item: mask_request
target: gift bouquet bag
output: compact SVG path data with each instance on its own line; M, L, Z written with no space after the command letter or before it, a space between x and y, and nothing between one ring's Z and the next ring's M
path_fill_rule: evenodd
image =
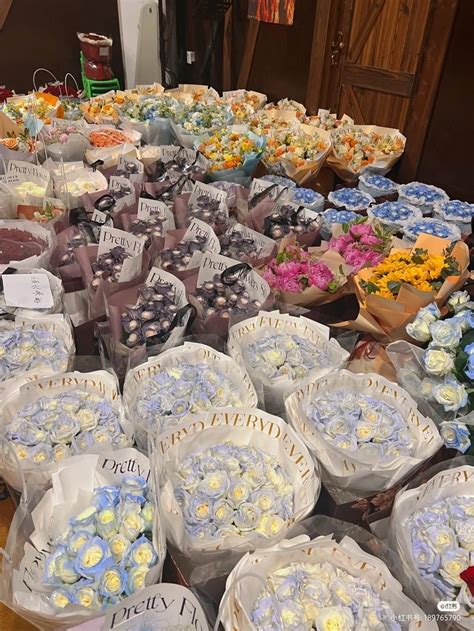
M159 266L163 269L183 280L196 276L204 256L208 253L217 254L220 252L220 247L219 240L212 228L202 221L198 219L193 219L187 229L170 230L166 233L164 243L163 249L160 254Z
M374 267L360 270L354 280L356 294L361 307L360 315L373 325L380 335L394 339L406 336L404 330L406 325L421 308L434 301L440 308L446 303L450 294L460 288L467 279L469 258L467 245L463 242L452 244L447 240L424 234L419 236L411 250L393 249L390 255L380 264ZM360 320L350 323L357 328L364 325Z
M160 580L166 549L162 520L154 492L149 460L134 449L124 449L119 451L75 456L64 461L53 476L51 488L29 498L25 496L15 514L5 549L0 580L1 599L14 611L43 631L64 630L95 617L106 608Z
M293 122L290 127L276 128L268 137L262 160L269 173L286 176L296 181L299 186L307 185L316 178L326 159L331 149L331 140L328 132L312 126Z
M198 219L209 225L214 231L218 235L225 231L229 224L229 211L227 203L228 194L226 192L198 181L193 184L192 192L188 193L184 193L175 197L173 210L176 220L176 226L179 228L186 228L193 219Z
M244 369L231 358L205 345L185 342L182 346L170 349L129 371L126 376L123 393L127 417L133 422L137 444L142 449L147 450L148 436L158 435L177 425L186 417L201 413L211 408L244 407L255 407L257 403L257 395L250 379Z
M271 413L284 417L285 413L284 402L289 393L295 390L302 381L310 377L318 377L344 365L349 355L334 338L329 340L329 328L305 317L295 317L274 311L264 312L235 324L229 329L228 344L228 354L237 361L243 363L254 384L258 394L261 407Z
M153 437L153 463L160 486L160 503L165 517L167 538L171 545L195 567L228 555L230 551L242 553L266 546L283 537L291 526L309 514L317 501L320 488L320 480L312 458L302 442L291 428L281 419L256 409L244 407L212 411L186 420L178 426Z
M451 621L454 629L473 629L472 617L472 537L473 519L472 515L473 495L472 482L474 471L471 459L460 458L454 460L430 478L430 471L426 472L425 482L416 487L402 489L395 498L389 528L389 541L402 560L407 585L414 598L428 603L434 611L441 600L453 606L446 609L446 621Z
M63 168L66 166L61 163L60 167L53 174L54 189L57 196L63 201L67 208L77 208L81 206L81 197L87 193L94 193L104 195L108 188L108 184L104 175L100 172L84 168L82 163L69 169Z
M8 163L6 172L5 183L14 193L16 198L16 204L40 206L44 197L52 195L52 181L49 171L41 166L18 160L11 159Z
M360 497L388 489L399 482L438 451L443 442L434 423L419 412L415 402L407 392L392 382L376 374L357 374L344 370L338 370L322 377L309 380L287 398L285 403L288 420L305 442L322 466L323 480L337 500L345 496Z
M8 265L11 264L18 268L26 267L49 268L50 264L50 259L55 246L55 236L52 230L42 226L36 222L25 220L0 220L0 264Z
M207 103L203 102L196 102L189 105L184 105L171 122L171 128L178 144L186 148L191 149L195 148L203 135L228 126L233 121L233 116L232 111L228 104L212 102Z
M63 314L51 314L49 315L37 315L31 318L27 318L23 316L15 316L14 320L0 320L0 392L24 381L36 379L66 371L71 367L75 353L75 348L70 321Z
M225 631L286 630L288 619L295 628L347 631L351 629L397 629L435 631L439 626L428 618L420 607L403 593L402 586L394 577L385 563L374 555L365 551L351 536L338 536L330 534L312 539L305 535L281 541L270 548L245 554L229 575L219 613ZM335 522L347 528L347 523Z
M119 175L128 179L134 184L137 189L141 190L142 185L145 177L144 164L140 160L133 158L128 158L125 156L121 156L118 161L116 175Z
M67 372L18 384L5 389L1 429L3 445L0 474L16 491L21 491L21 479L23 474L33 488L44 488L51 480L64 458L81 453L98 453L104 449L120 449L133 445L133 430L131 424L126 420L116 377L105 371L93 371L88 373Z
M363 170L370 169L384 175L392 168L404 152L406 138L396 129L382 127L370 125L348 125L330 132L331 150L327 157L327 163L343 181L356 181L358 176Z
M2 273L2 287L0 291L0 315L9 314L32 319L38 316L62 313L64 290L61 279L42 268L18 268L9 265ZM33 284L17 287L17 283L27 280L23 277L29 275L35 275L35 284L38 288L37 296L31 291ZM46 283L38 285L38 275L46 277ZM18 274L21 278L6 279L6 275L16 277ZM5 294L5 284L10 290L6 298ZM47 286L51 294L51 298L48 302L48 295ZM16 292L14 296L10 295L12 290Z
M152 267L144 284L136 285L106 297L106 311L108 319L106 327L99 323L102 336L106 341L109 358L115 371L120 377L124 376L127 370L146 361L148 354L157 354L180 344L192 315L193 309L187 300L185 288L182 282L174 276L158 268Z
M257 267L264 265L274 257L278 249L277 243L272 239L240 223L234 223L219 238L221 249L221 255Z
M128 233L111 227L104 226L101 228L98 246L78 247L75 251L75 256L80 265L85 287L88 291L89 301L89 313L91 320L105 313L105 284L111 285L106 289L109 295L143 281L148 272L150 260L148 254L143 251L144 245L142 240Z
M140 197L138 201L136 214L125 212L120 215L121 222L124 230L143 240L146 249L150 251L152 260L159 254L164 247L165 241L165 236L169 230L175 230L175 219L173 214L166 204L160 201Z
M130 107L126 107L122 108L122 114L120 118L123 129L133 129L141 134L142 142L145 144L158 146L171 144L174 137L170 122L172 117L175 117L181 108L181 106L176 99L166 95L157 96L143 96Z
M273 298L269 287L265 280L246 263L238 263L234 260L218 254L205 253L202 259L197 276L184 279L189 301L196 308L196 316L192 325L192 330L199 334L211 333L222 337L226 337L230 325L255 314L260 310L270 309L273 305Z

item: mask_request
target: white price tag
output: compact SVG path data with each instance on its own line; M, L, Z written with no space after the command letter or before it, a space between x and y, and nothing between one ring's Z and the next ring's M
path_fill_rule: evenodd
M7 306L34 309L46 309L52 307L54 302L48 278L46 274L12 274L10 275L3 275L3 282L5 303Z

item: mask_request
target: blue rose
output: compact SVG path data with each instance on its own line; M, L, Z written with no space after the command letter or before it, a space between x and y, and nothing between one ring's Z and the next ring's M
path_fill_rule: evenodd
M440 434L447 448L451 448L464 453L468 450L471 444L470 437L470 431L466 425L457 421L447 421L440 424Z
M106 542L99 537L94 537L81 547L75 560L74 567L77 573L86 578L95 578L99 576L109 567L113 565L114 561L108 546Z
M412 543L413 557L418 567L427 571L432 572L436 571L439 567L441 558L439 554L429 545L425 542L420 540L414 540Z

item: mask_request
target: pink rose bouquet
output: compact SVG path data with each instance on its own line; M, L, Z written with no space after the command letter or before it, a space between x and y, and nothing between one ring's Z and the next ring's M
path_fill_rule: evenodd
M380 263L390 251L391 243L390 245L391 234L377 225L371 225L365 222L356 222L349 224L345 224L343 227L344 234L338 237L333 237L329 243L329 248L338 252L342 257L347 265L352 266L354 273L365 267L371 267Z

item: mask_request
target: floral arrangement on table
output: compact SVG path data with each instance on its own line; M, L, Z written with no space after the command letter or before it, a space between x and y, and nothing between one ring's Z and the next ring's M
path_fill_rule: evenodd
M25 120L28 114L31 113L38 119L47 124L51 122L51 119L54 115L58 106L57 102L53 103L48 99L36 93L36 95L31 94L24 97L15 97L7 101L4 106L3 111L8 116L17 123L21 125Z
M293 187L289 193L289 198L292 202L305 207L316 212L321 212L324 207L324 196L311 188L299 187Z
M355 273L364 267L372 267L378 265L389 254L391 247L391 233L378 224L370 224L363 220L357 220L349 224L342 224L343 234L338 237L333 237L329 242L329 248L338 252L347 264L353 268Z
M385 225L398 231L410 222L414 220L422 219L423 215L420 209L405 202L399 201L386 201L380 204L372 205L367 211L368 217L373 218Z
M198 103L192 105L186 106L176 113L175 121L182 129L186 133L200 136L210 130L225 128L231 121L232 115L230 108L226 105L215 103Z
M138 101L128 101L121 109L121 114L125 117L135 122L148 121L152 121L158 118L176 118L181 106L174 98L168 96L144 97Z
M418 182L411 182L411 183L400 185L398 191L400 201L403 201L420 208L424 215L433 212L437 204L449 201L449 197L444 190L438 187Z
M262 152L262 147L263 143L261 138L257 138L254 134L247 132L242 133L226 129L216 131L199 145L198 150L209 160L209 170L212 172L236 169L244 166L251 161L256 163Z
M359 189L375 197L391 195L397 192L399 185L388 178L374 172L367 171L360 174L358 185Z
M369 194L357 188L341 188L329 193L328 197L328 201L336 207L356 212L365 210L370 206L375 203L375 199Z
M345 125L351 124L353 122L350 117L344 116L339 119L335 113L331 113L327 110L319 110L318 114L313 116L306 116L305 123L325 130L331 130L336 129Z
M190 537L202 540L219 538L224 536L247 537L252 534L267 538L277 536L289 518L293 515L294 505L294 490L288 475L276 459L257 448L249 445L241 446L229 441L196 451L185 457L177 466L176 473L177 481L174 487L174 495L183 512L185 530Z
M50 126L47 131L41 134L41 138L46 145L57 144L55 143L65 144L67 143L71 134L76 134L85 135L84 125L79 122L77 123L72 121L65 126L57 127Z
M81 105L81 109L87 122L94 123L110 123L117 124L119 121L119 117L118 110L114 102L114 99L110 96L101 96L99 97L95 97L87 101L84 101Z
M41 397L34 402L20 408L15 418L6 423L4 430L5 439L12 445L19 460L25 464L47 464L60 461L71 455L88 452L92 449L105 446L119 449L129 446L131 441L122 429L119 411L111 402L97 394L79 390L70 390L53 395Z
M422 579L431 585L436 595L440 600L457 601L466 613L472 613L472 555L474 520L474 497L465 495L457 495L439 500L428 506L415 510L402 525L408 530L411 546L412 559Z
M348 167L353 173L358 173L378 162L381 158L401 155L404 149L405 141L402 135L398 133L383 133L376 131L371 131L355 126L346 126L331 133L333 151L336 158Z
M336 293L341 286L341 282L331 269L324 262L318 261L300 247L295 245L285 246L278 254L266 267L262 275L272 289L295 294L299 294L310 287L332 294Z
M465 290L453 293L447 303L452 315L444 320L437 305L433 302L418 312L413 322L408 324L406 328L408 335L419 342L428 345L421 355L421 363L426 376L421 383L422 395L424 399L440 404L446 413L451 413L453 419L440 423L440 432L446 445L463 453L468 450L471 444L471 428L462 422L462 417L474 409L474 304Z
M449 200L451 201L436 203L434 208L435 216L444 221L453 222L460 228L463 234L469 234L471 231L471 222L474 215L474 204L472 204L458 200Z
M22 153L33 153L40 145L30 135L27 129L18 134L11 132L7 132L7 136L4 138L0 138L0 144L10 150Z
M403 227L403 234L407 239L415 241L420 234L426 234L453 241L459 240L461 237L461 231L456 225L439 219L426 217L426 218L415 219L405 223Z
M442 254L430 254L428 250L415 247L411 250L398 250L393 252L380 263L370 270L370 277L360 280L359 285L368 295L374 295L395 300L403 285L407 284L422 292L437 292L442 286L444 281L451 276L459 275L461 271L458 261L447 250Z
M263 159L268 165L272 165L282 161L288 161L294 168L304 167L307 161L317 161L328 148L328 142L316 132L310 134L295 128L289 129L276 130L268 136L264 152Z
M70 519L68 529L53 541L51 551L45 558L44 583L53 590L45 596L56 611L62 611L70 605L80 605L94 611L101 611L144 588L147 574L159 559L152 542L152 533L155 509L154 501L144 478L138 476L128 475L123 477L120 485L95 488L91 504L79 514Z

